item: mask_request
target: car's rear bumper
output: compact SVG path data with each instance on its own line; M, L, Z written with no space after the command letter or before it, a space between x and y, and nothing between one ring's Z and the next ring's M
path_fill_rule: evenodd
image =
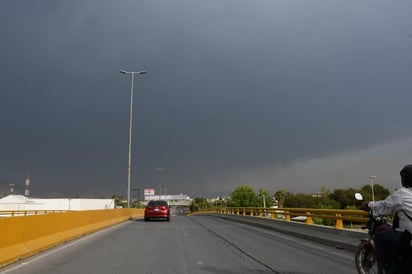
M149 212L144 214L145 218L169 218L170 216L171 215L166 212Z
M167 215L145 215L145 218L168 218L171 216Z

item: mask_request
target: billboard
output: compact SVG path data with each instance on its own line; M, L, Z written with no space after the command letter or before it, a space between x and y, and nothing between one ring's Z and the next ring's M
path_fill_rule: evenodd
M146 196L155 195L155 189L151 188L153 189L144 189L144 195Z

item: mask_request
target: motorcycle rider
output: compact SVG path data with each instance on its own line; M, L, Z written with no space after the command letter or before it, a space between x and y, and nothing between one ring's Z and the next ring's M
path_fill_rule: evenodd
M396 272L397 268L396 263L396 259L392 250L400 248L400 241L403 231L406 230L412 233L412 165L406 165L400 172L401 181L402 187L395 191L384 200L374 202L372 201L367 201L363 203L361 208L365 210L371 210L378 215L391 215L396 214L399 221L399 223L394 225L393 229L392 229L376 234L374 240L377 253L383 268L387 274Z

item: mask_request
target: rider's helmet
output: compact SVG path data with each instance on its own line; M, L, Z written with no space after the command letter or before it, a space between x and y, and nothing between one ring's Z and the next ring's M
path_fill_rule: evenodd
M412 187L412 165L410 164L411 165L407 165L400 171L401 181L403 186L406 187Z

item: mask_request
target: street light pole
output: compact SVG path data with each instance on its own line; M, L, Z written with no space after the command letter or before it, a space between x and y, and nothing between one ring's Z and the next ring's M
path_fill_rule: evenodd
M265 195L261 195L263 196L259 196L256 198L262 198L263 203L263 207L266 208L266 202Z
M130 191L131 185L131 152L132 132L132 127L133 107L133 101L134 81L134 75L137 74L144 74L147 72L145 71L141 71L133 72L135 71L130 72L125 70L120 70L120 73L125 74L131 74L131 92L130 103L129 124L129 130L128 151L128 177L127 198L127 205L129 209L130 207L130 195L131 189Z
M375 201L374 194L374 179L376 179L376 176L374 175L370 176L369 175L371 185L372 195L372 199L373 203Z
M162 190L162 174L163 168L156 168L155 171L159 172L159 200L161 200Z

